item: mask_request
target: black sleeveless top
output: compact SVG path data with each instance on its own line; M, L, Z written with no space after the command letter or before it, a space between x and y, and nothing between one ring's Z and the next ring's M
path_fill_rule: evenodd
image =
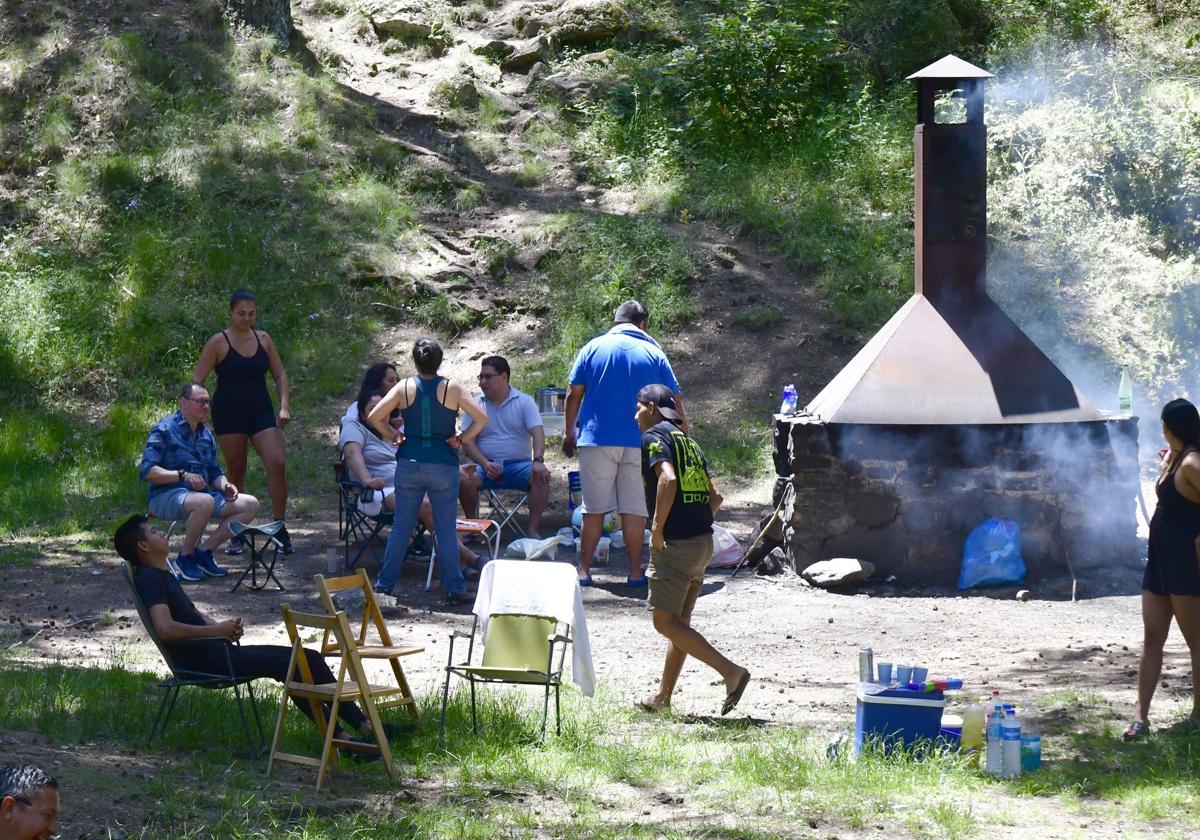
M251 416L263 410L273 412L273 408L264 377L269 369L269 359L266 351L258 337L257 330L253 330L258 347L252 356L243 356L232 344L227 333L223 329L222 333L229 346L227 354L214 368L217 376L217 383L213 398L214 413L226 407Z
M1175 469L1156 485L1157 505L1149 526L1148 560L1141 587L1157 595L1181 595L1200 596L1200 560L1197 555L1196 540L1200 535L1200 503L1192 502L1182 495L1175 484Z

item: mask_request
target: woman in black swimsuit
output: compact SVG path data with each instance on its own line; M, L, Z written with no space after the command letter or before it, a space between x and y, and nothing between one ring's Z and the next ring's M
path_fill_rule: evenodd
M1138 671L1138 703L1136 717L1124 734L1125 741L1135 739L1149 730L1148 714L1150 703L1160 676L1165 643L1173 615L1190 650L1193 682L1193 705L1190 717L1183 725L1195 729L1200 723L1200 646L1200 510L1200 415L1194 405L1182 398L1167 403L1162 412L1163 433L1169 447L1156 488L1157 506L1150 523L1147 564L1142 583L1142 610L1144 629L1144 644Z
M284 441L281 428L290 421L288 380L274 342L266 332L255 329L257 298L248 290L238 290L230 298L230 327L212 336L203 347L193 375L193 383L202 384L210 371L215 370L218 378L212 401L213 430L223 455L229 479L237 486L244 486L248 445L252 443L264 466L275 520L284 520L288 493ZM270 371L279 397L279 409L276 413L266 386L265 375ZM294 551L285 527L277 533L286 553ZM226 553L239 553L243 548L232 540Z

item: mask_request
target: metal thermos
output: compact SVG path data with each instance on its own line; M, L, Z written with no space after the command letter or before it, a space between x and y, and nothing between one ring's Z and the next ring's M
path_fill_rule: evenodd
M870 647L861 647L859 653L859 682L874 682L874 671L873 652Z

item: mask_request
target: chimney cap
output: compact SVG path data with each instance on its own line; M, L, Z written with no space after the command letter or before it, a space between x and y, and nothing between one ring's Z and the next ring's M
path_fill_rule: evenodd
M951 54L944 57L907 77L906 80L937 79L955 80L962 79L985 79L994 78L994 75L963 60Z

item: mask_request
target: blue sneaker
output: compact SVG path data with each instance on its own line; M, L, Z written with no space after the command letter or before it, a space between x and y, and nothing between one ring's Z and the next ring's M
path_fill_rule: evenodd
M204 579L204 575L197 563L193 554L181 554L176 557L176 565L179 571L179 576L181 580L188 582L197 582Z
M216 564L212 551L203 549L196 549L195 554L195 562L200 571L206 575L212 577L223 577L229 574L228 570Z

